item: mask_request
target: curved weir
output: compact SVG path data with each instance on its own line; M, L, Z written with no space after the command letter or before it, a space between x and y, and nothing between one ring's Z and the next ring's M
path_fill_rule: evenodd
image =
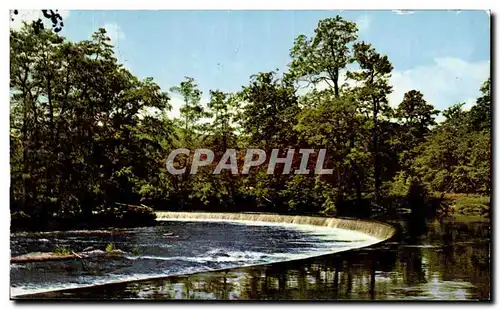
M28 249L32 252L43 251L53 243L64 244L76 250L91 246L100 249L104 248L110 241L125 253L116 259L88 258L85 262L73 259L59 262L38 262L27 264L11 264L11 296L18 296L120 283L126 283L210 271L230 269L239 267L263 265L288 261L293 261L365 247L384 241L394 235L395 229L390 225L373 221L319 217L248 213L161 212L156 212L158 225L154 227L143 227L120 230L111 230L107 235L99 231L98 237L89 233L65 232L39 235L19 234L11 235L11 247L15 253ZM138 250L139 254L133 254Z
M156 212L157 220L190 220L213 221L219 221L256 222L279 223L309 225L349 230L359 232L370 236L376 238L379 242L387 240L395 234L395 229L390 225L375 221L351 219L343 219L328 217L304 216L298 216L271 214L249 213L220 213L198 212Z

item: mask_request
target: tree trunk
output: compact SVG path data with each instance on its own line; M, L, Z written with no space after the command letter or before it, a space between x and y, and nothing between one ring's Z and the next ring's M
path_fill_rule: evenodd
M333 79L334 87L335 97L339 98L339 91L338 78L338 74L334 75L334 81Z

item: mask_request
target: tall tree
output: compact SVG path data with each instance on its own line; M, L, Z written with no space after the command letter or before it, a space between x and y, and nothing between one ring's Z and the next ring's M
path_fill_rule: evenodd
M323 91L321 96L315 96L318 101L317 106L305 107L298 116L298 124L295 128L301 140L305 140L305 146L316 149L327 148L328 154L325 165L334 168L333 175L328 179L329 185L337 190L337 197L352 198L351 194L355 191L355 198L360 202L366 180L366 172L371 168L365 164L370 155L366 140L367 134L362 115L358 111L358 107L354 97L348 96L335 97L333 92Z
M388 104L387 96L392 92L392 86L389 85L389 80L393 67L391 63L386 55L381 55L369 44L362 42L354 44L354 57L359 65L360 70L348 72L347 77L361 84L354 89L361 104L361 110L366 116L370 122L372 141L372 146L371 150L373 158L374 174L374 188L375 200L378 201L380 197L380 188L382 183L381 176L381 166L379 160L379 155L380 119L386 116L390 116L392 112L391 108Z
M137 148L136 128L147 125L142 114L146 110L152 108L163 110L169 107L168 97L151 79L139 80L119 65L114 55L112 47L104 29L100 29L92 35L92 39L75 43L70 42L48 30L42 30L38 33L27 25L19 31L11 31L11 100L12 122L11 128L12 168L12 205L28 213L48 217L55 215L82 214L89 216L97 209L114 202L138 202L139 198L134 188L137 177L147 177L144 169L145 161L138 161L143 155L144 149Z
M236 115L235 107L236 103L235 96L218 90L211 90L210 93L211 98L208 105L213 117L213 121L210 127L213 134L216 140L220 140L222 149L224 152L227 148L229 139L232 138L234 132L233 125Z
M420 91L412 90L405 94L403 99L395 111L395 116L398 120L399 126L396 131L397 137L396 141L393 146L398 154L400 165L407 172L412 167L414 158L417 152L416 147L421 144L431 131L431 127L436 125L435 118L439 113L432 105L427 103Z
M180 127L183 131L182 136L186 147L193 143L193 140L201 133L200 131L203 127L200 121L204 118L210 116L201 103L201 97L202 93L198 88L198 86L193 78L189 77L186 77L179 85L170 88L171 92L181 95L184 101L184 105L180 109Z
M274 148L287 147L294 144L296 139L293 129L296 121L296 116L299 110L297 99L293 89L287 84L277 78L275 72L266 72L253 76L251 84L243 88L241 96L243 101L243 105L240 112L239 119L243 132L247 134L251 145L267 148Z
M240 94L241 105L238 117L238 121L241 127L241 145L250 148L258 148L270 151L270 149L283 149L293 148L297 142L297 135L293 129L296 123L299 110L298 99L292 86L276 76L276 72L271 71L254 75L249 86L244 87ZM284 187L289 176L276 173L272 175L267 175L264 164L252 170L248 178L244 179L243 191L245 195L251 195L255 197L258 205L265 206L276 212L287 210L288 206L284 205L284 201L279 194Z
M351 59L350 44L357 39L357 28L355 23L344 20L340 15L335 16L337 17L320 20L312 38L308 38L304 35L301 35L296 38L290 53L292 60L290 67L290 76L299 79L304 79L315 85L323 81L334 89L335 96L339 97L340 91L339 80L340 74L340 70L344 69Z
M408 129L415 138L419 139L425 136L429 133L431 126L436 125L435 118L439 113L433 106L427 103L420 91L412 90L404 94L403 100L396 109L395 115L402 124L408 128Z

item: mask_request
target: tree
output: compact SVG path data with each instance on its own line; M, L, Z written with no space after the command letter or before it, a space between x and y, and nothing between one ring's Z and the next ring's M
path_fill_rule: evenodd
M491 106L491 80L489 77L483 84L480 89L481 90L482 96L477 99L476 104L471 108L470 113L470 119L471 125L473 129L478 131L486 129L491 130L492 125Z
M258 148L266 150L275 149L282 150L295 147L297 142L297 135L293 129L296 123L299 110L297 97L292 86L276 76L276 72L265 72L253 76L250 85L243 88L239 95L241 101L238 120L242 133L240 137L241 146L249 148ZM244 195L251 195L255 197L259 206L266 206L276 212L283 211L288 209L280 195L280 191L284 188L289 176L280 174L268 175L263 165L251 171L250 175L242 181L242 191Z
M366 138L369 134L363 124L364 118L358 111L357 101L351 96L336 97L332 91L322 91L320 96L314 96L318 101L317 106L307 107L302 110L298 117L298 123L295 129L301 140L301 146L317 149L325 148L328 150L327 167L334 167L334 172L328 184L337 190L337 196L344 196L352 198L351 194L355 191L355 196L358 201L362 200L362 195L366 180L367 172L371 169L366 164L369 157L369 144Z
M409 90L395 111L389 106L387 98L392 90L389 80L393 68L387 56L379 54L369 43L356 42L356 25L337 17L320 21L313 37L298 36L292 49L290 71L281 76L275 71L257 73L237 94L212 89L206 107L194 78L188 77L169 90L183 98L179 119L169 119L166 113L170 108L169 97L152 78L138 79L119 64L105 29L99 29L87 40L72 43L49 29L37 30L29 25L10 34L10 92L11 208L13 212L23 212L42 224L53 217L75 218L82 222L109 209L120 220L123 214L115 209L115 203L135 204L144 203L158 207L199 209L333 214L349 209L355 215L367 205L386 207L384 194L413 199L417 208L422 204L426 190L463 193L489 193L491 189L491 92L489 78L480 89L482 93L470 111L465 111L461 102L443 111L444 121L436 123L437 110L425 100L422 91ZM267 174L266 161L243 177L235 177L229 169L213 175L214 169L227 149L241 148L281 149L280 158L290 149L295 150L291 174L280 174L280 163L273 174ZM171 151L179 148L207 148L215 151L213 163L199 168L196 174L172 175L167 169L166 161ZM311 153L307 167L311 173L295 174L303 161L296 149L326 149L324 168L334 172L326 175L313 175L318 152ZM331 87L315 87L302 95L293 87L305 80L317 85L323 82ZM349 87L341 87L342 73L348 66ZM177 164L189 166L190 157L180 155L175 158ZM236 159L240 167L245 155L237 152Z
M334 18L329 18L319 21L314 37L308 39L305 35L301 35L296 38L290 53L292 60L290 67L290 76L299 79L305 79L315 85L323 81L334 88L335 96L339 97L340 91L339 82L340 70L344 69L351 59L350 44L357 39L357 28L355 23L344 20L341 16L338 15Z
M483 95L476 100L477 104L468 112L463 110L464 103L457 103L442 112L446 119L435 127L425 141L417 147L418 153L414 163L414 168L417 174L431 190L444 192L467 193L482 193L489 194L491 187L491 133L488 124L489 112L487 108L489 97L488 88L484 87L488 82L483 85Z
M381 55L369 44L363 42L354 44L354 56L361 70L348 72L347 77L361 84L355 88L356 95L361 104L361 110L366 116L371 128L372 144L371 150L373 158L374 176L374 186L375 201L378 201L380 197L380 188L382 183L381 174L381 166L379 160L380 143L379 139L380 135L380 118L387 116L391 116L392 111L388 104L387 97L392 91L392 86L390 86L388 81L393 68L387 56Z
M211 98L208 106L214 118L210 128L216 140L220 140L221 144L220 145L223 152L227 149L229 139L234 138L233 123L235 121L236 113L235 109L236 103L236 97L218 90L212 91L211 89L210 94Z
M299 110L297 98L292 87L275 78L276 72L266 72L253 76L251 84L242 90L241 97L244 102L239 116L239 120L243 132L247 133L250 145L266 148L285 148L294 144L296 140L293 129L296 121L296 116Z
M70 42L48 30L37 32L27 25L19 31L11 31L11 121L12 205L13 209L44 218L55 216L80 215L89 217L97 210L115 202L137 203L141 200L135 188L138 178L149 178L145 152L159 151L162 147L153 141L146 146L139 133L150 130L144 126L159 126L143 114L148 109L169 109L168 96L149 78L142 81L133 76L119 64L114 56L112 47L104 29L100 29L92 35L92 39L75 43Z
M405 93L403 100L399 105L395 112L395 115L403 126L405 126L410 133L417 139L420 139L424 137L429 133L431 126L436 125L435 116L439 114L439 110L434 109L434 107L426 102L421 92L414 90Z
M202 93L199 89L194 79L190 77L185 77L185 80L181 82L179 86L170 87L171 92L181 95L184 101L184 105L180 109L180 114L179 127L183 129L182 136L186 147L188 147L199 134L203 127L199 122L205 117L210 116L201 104L201 97Z
M400 165L407 173L411 173L413 162L417 152L416 147L422 143L431 131L431 127L436 125L435 116L440 113L434 107L426 102L421 92L414 90L405 93L403 100L398 106L395 112L395 116L398 120L399 125L396 130L396 138L393 147L398 154Z

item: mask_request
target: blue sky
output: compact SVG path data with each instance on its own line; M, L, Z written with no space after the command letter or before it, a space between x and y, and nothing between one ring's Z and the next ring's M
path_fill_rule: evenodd
M98 27L105 27L113 41L119 60L136 75L143 78L150 76L165 90L178 83L187 75L196 79L207 101L209 89L236 91L249 82L250 75L274 69L285 70L290 60L289 53L295 37L301 34L311 35L320 19L339 15L358 24L359 38L373 44L379 53L387 54L395 68L391 80L395 90L390 97L391 104L398 105L406 91L413 89L422 90L427 101L442 109L460 101L470 106L479 94L480 84L489 76L490 56L490 19L486 11L419 11L407 12L385 11L69 11L64 11L65 26L61 34L73 41L87 39ZM181 100L174 97L172 101L175 115ZM38 13L20 12L25 19L29 19Z

